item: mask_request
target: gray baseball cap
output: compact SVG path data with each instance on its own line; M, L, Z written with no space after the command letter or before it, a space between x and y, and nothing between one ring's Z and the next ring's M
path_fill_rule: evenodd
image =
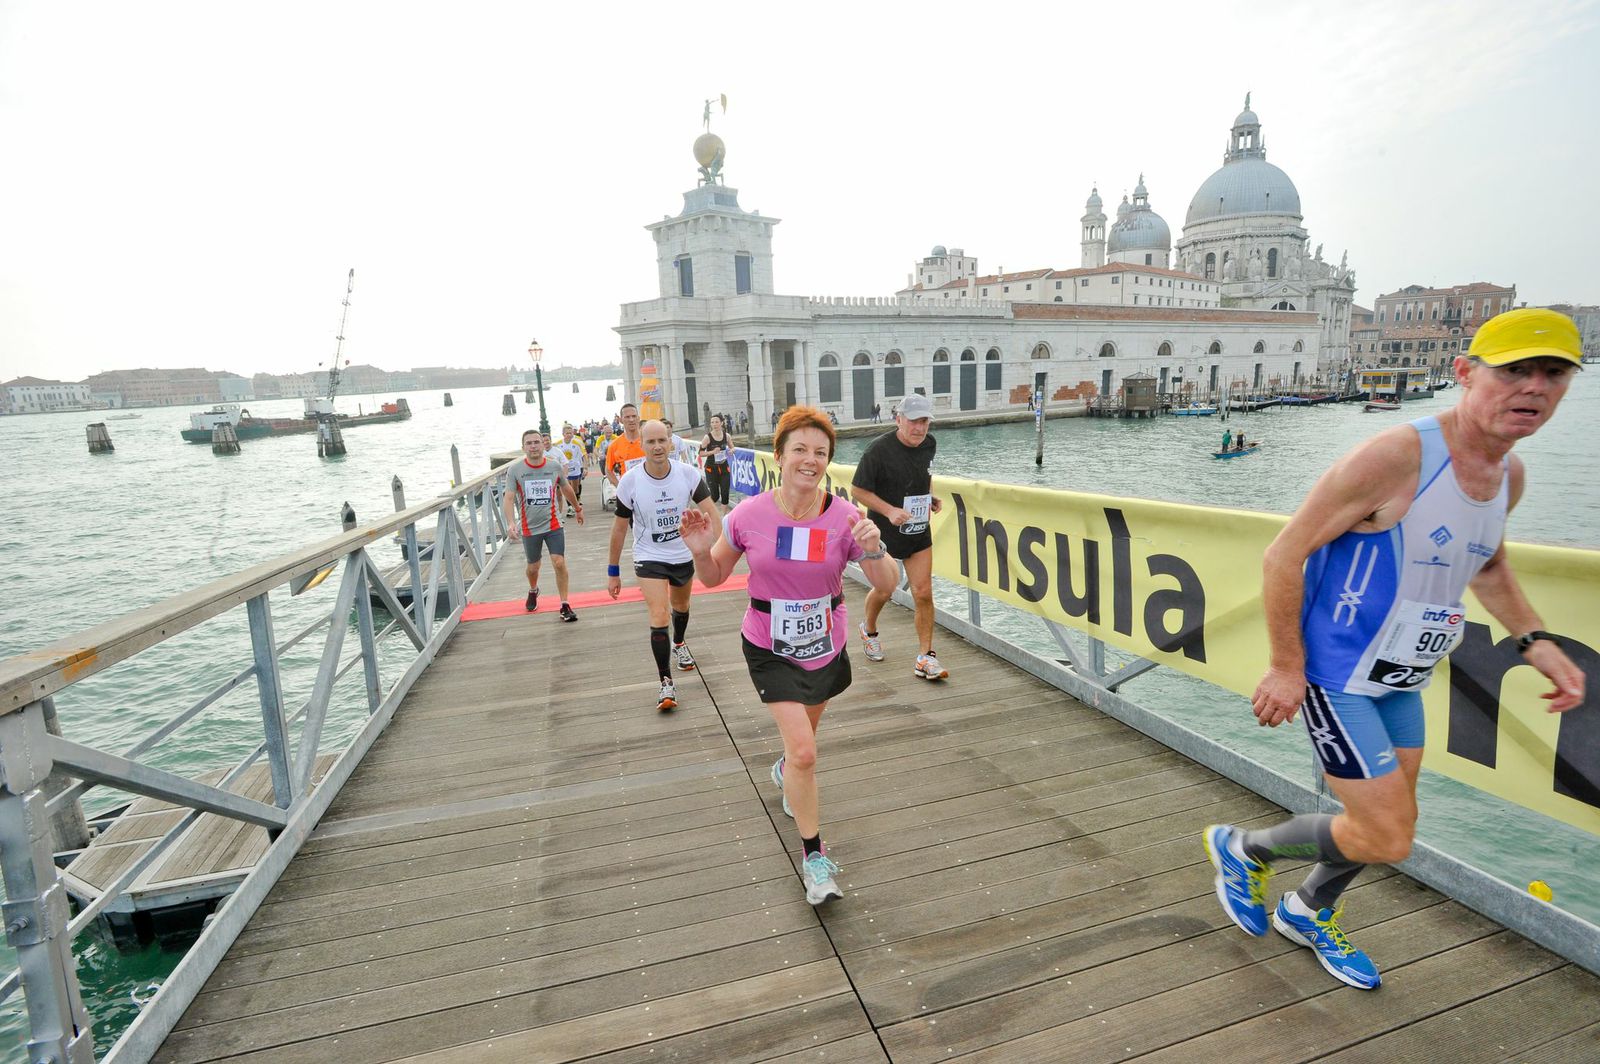
M899 404L896 413L910 420L917 420L925 418L932 419L933 413L931 402L925 395L913 394L903 399Z

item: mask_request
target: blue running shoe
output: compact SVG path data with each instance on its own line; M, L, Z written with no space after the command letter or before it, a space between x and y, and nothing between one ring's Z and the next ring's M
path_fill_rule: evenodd
M802 876L806 889L806 899L812 906L817 906L834 897L842 897L842 893L834 878L839 871L838 866L823 853L819 852L807 856L802 865Z
M771 776L776 786L782 791L783 787L783 770L785 758L781 757L772 765ZM793 814L785 794L782 798L782 811L792 819Z
M1301 915L1289 909L1286 894L1273 911L1272 924L1281 934L1299 945L1312 949L1323 967L1336 979L1357 989L1372 990L1381 984L1381 976L1368 956L1350 944L1337 923L1343 908L1332 910L1325 908L1312 915Z
M1204 832L1204 841L1210 861L1217 870L1215 888L1218 899L1226 914L1240 929L1253 936L1264 936L1268 929L1268 916L1265 903L1267 885L1272 875L1271 868L1245 856L1239 845L1243 832L1230 825L1211 825Z

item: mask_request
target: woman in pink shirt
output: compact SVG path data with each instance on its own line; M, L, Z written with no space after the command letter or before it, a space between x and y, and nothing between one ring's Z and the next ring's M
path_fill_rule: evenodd
M748 563L750 604L741 626L744 654L757 692L772 714L784 743L784 755L772 766L772 777L783 793L783 810L794 818L803 842L802 872L808 901L815 906L842 894L834 880L837 867L827 856L821 840L815 773L817 726L829 700L847 689L852 678L846 649L848 626L842 592L845 563L856 559L874 586L887 594L894 589L899 569L882 548L877 527L846 499L825 492L823 485L836 440L830 418L817 408L794 406L785 411L776 428L774 452L780 471L779 487L740 502L723 520L721 536L704 513L686 511L681 520L681 538L693 555L697 577L709 588L724 582L743 555Z

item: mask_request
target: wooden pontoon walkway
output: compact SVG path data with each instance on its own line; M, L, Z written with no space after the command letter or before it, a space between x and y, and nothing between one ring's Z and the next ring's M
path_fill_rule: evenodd
M886 663L854 658L856 685L824 717L819 758L825 829L846 896L817 911L805 903L796 868L797 838L767 774L781 744L749 683L737 642L742 592L697 595L689 638L701 669L680 679L681 709L659 717L641 603L588 607L575 625L546 612L465 623L419 684L159 1053L159 1061L742 1061L1118 1060L1589 1061L1600 1059L1600 980L1398 873L1372 868L1349 895L1348 926L1384 969L1385 985L1374 994L1343 988L1280 935L1251 940L1224 920L1198 834L1208 822L1267 823L1280 814L1270 803L953 637L937 644L954 677L937 687L912 678L910 615L893 605L885 614ZM601 587L609 514L569 536L575 591ZM487 600L520 600L524 592L519 556L494 573ZM861 591L848 583L851 615L860 618ZM544 603L555 606L548 561Z

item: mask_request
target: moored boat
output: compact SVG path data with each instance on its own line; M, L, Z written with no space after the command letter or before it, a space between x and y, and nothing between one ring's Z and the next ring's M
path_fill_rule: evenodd
M1175 407L1170 410L1170 414L1178 416L1211 416L1217 413L1217 408L1213 406L1202 406L1196 403L1192 403L1185 407Z
M1399 402L1387 401L1369 401L1365 403L1363 408L1364 412L1378 412L1397 411L1401 408Z
M1256 453L1261 447L1263 441L1256 441L1241 449L1231 449L1220 452L1211 452L1213 459L1229 459Z
M354 427L403 421L410 418L411 412L407 401L404 397L381 405L379 412L370 414L344 415L332 411L331 402L325 399L306 399L306 415L298 418L256 418L238 404L219 404L204 412L190 415L191 427L180 431L182 438L189 443L211 444L215 427L222 422L232 423L238 440L315 432L319 420L328 416L334 419L342 430Z

